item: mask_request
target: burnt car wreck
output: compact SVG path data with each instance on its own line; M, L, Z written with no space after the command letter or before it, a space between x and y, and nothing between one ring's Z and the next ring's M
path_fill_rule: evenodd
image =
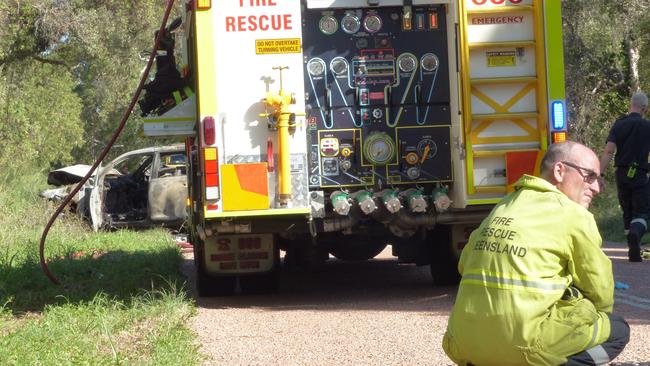
M160 147L153 147L132 151L121 155L103 167L90 179L73 200L78 214L88 219L94 230L128 227L146 227L157 226L180 227L184 222L186 215L187 182L184 145L179 145ZM68 185L78 183L88 171L88 166L79 165L74 169L67 167L51 172L48 176L48 183L56 185ZM61 200L71 189L69 185L59 188L43 191L38 195L53 200Z

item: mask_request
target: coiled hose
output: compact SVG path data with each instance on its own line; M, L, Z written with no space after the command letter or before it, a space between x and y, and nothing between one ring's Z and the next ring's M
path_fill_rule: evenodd
M167 22L173 6L174 0L168 0L160 28L156 35L153 50L141 78L138 86L133 96L129 105L122 118L118 127L110 140L90 169L84 177L67 196L59 206L49 220L43 231L40 241L39 248L40 264L46 276L55 284L60 284L60 282L49 269L45 259L44 252L45 242L50 229L57 218L90 177L108 153L121 133L131 112L134 107L143 88L155 58L161 39L164 35Z

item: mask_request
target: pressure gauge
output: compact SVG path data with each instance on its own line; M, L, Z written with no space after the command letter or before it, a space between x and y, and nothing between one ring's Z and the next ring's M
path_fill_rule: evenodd
M338 21L334 17L330 15L326 15L321 18L319 22L319 28L322 33L326 35L331 35L335 33L338 29Z
M313 76L317 77L322 75L324 71L326 66L324 61L322 59L316 58L309 61L307 66L309 73Z
M330 66L331 71L336 75L342 75L348 72L348 64L346 59L342 57L336 57L331 61Z
M382 22L381 18L377 15L376 14L372 14L365 17L363 23L365 30L369 32L370 33L374 33L378 32L381 28L382 26Z
M425 138L418 143L417 148L418 154L421 160L420 159L421 164L424 160L433 158L437 153L437 145L433 140L429 138Z
M421 62L422 67L425 71L429 71L429 72L433 71L437 69L439 65L439 61L437 56L435 54L431 53L427 53L422 57Z
M358 17L352 14L347 14L342 18L341 22L341 26L342 30L348 34L353 34L359 31L361 25Z
M415 69L417 62L414 56L409 54L401 56L398 60L398 64L399 68L402 72L411 72Z
M365 157L372 165L385 165L389 163L393 160L395 153L395 144L391 137L382 132L372 134L365 140L363 150Z

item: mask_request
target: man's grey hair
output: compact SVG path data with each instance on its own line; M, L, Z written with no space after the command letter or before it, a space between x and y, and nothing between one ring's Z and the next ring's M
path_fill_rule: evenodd
M633 94L633 95L631 99L631 105L632 107L636 107L642 109L646 109L648 106L648 99L647 95L643 92L642 91L638 91Z
M564 142L551 144L548 149L541 162L540 173L544 178L550 176L552 170L555 163L562 161L570 160L572 148L581 145L578 143L570 141Z

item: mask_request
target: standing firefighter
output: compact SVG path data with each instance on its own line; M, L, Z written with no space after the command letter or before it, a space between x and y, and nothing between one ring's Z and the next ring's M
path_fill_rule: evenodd
M614 160L616 169L616 180L619 201L623 212L624 227L626 232L629 250L628 254L630 262L642 262L640 251L640 242L643 235L647 230L647 221L650 214L650 207L648 195L648 155L650 151L650 123L643 118L648 106L648 98L643 92L637 92L631 97L630 113L626 116L617 120L609 132L605 149L600 160L602 169L605 170L615 152Z
M541 178L525 175L515 184L515 191L504 198L472 234L462 253L459 266L462 279L443 342L443 348L450 358L461 365L595 365L606 364L621 352L629 340L629 326L622 318L611 314L614 298L614 285L611 262L601 250L602 241L592 214L587 210L593 197L600 192L599 165L598 158L593 151L578 143L568 142L551 145L542 161Z

